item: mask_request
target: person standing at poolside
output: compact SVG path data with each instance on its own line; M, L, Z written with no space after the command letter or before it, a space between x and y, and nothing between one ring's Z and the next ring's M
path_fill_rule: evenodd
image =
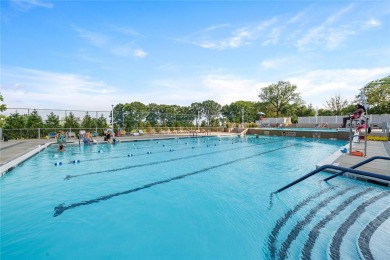
M57 142L59 145L65 144L66 143L66 139L64 134L63 131L59 130L56 136Z

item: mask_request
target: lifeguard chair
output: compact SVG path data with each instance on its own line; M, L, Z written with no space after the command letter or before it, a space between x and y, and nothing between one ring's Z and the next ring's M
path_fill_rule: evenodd
M259 127L265 127L265 126L262 122L265 118L265 113L261 112L256 113L259 115Z

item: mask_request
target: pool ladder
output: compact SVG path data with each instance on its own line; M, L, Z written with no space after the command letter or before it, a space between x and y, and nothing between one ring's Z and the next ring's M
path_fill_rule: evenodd
M326 169L332 169L341 171L331 176L324 179L324 181L327 181L340 175L346 172L354 173L354 174L371 177L379 179L389 181L390 183L390 176L387 176L374 173L357 170L355 168L359 167L365 164L377 159L390 160L390 157L378 156L374 156L363 161L350 167L351 168L337 166L333 165L324 165L314 170L298 179L279 189L274 193L278 193L304 180L313 175Z

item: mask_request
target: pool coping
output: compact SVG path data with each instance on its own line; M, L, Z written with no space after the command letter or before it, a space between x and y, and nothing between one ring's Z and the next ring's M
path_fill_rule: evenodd
M0 176L3 176L10 171L28 159L45 149L49 146L55 143L56 142L49 142L42 145L39 145L34 149L28 152L5 164L0 167Z
M341 152L341 150L345 149L349 152L349 142L339 150L334 153L324 160L320 162L316 165L316 168L326 165L331 165L344 167L349 168L353 165L367 159L367 156L361 157L353 156L348 153ZM390 181L388 181L367 176L363 176L352 173L346 173L348 172L342 174L343 176L357 180L371 183L387 187L390 187ZM362 170L386 176L390 176L390 166L389 171L386 175L385 169L381 169L381 164L377 161L373 161L366 165L362 165L356 169L363 168ZM389 143L373 141L368 141L377 146L381 146L378 144L383 144L383 149L367 149L367 153L374 153L368 157L379 156L390 157L385 146ZM363 143L353 143L352 150L358 150L362 151ZM327 169L323 171L334 174L340 171L332 169ZM390 161L388 161L387 165L390 165Z

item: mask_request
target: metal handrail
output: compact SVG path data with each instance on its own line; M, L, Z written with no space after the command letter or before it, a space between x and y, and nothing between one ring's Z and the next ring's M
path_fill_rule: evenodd
M342 171L340 174L339 172L337 176L333 176L331 177L336 177L342 173L347 172L348 172L360 175L371 177L388 181L390 181L390 176L386 176L374 173L362 171L354 169L355 168L367 163L373 160L377 159L381 159L390 160L390 157L376 156L375 156L355 165L350 168L343 167L332 165L324 165L314 170L300 178L277 190L276 193L278 193L304 180L313 175L326 169L333 169Z
M363 165L376 159L390 160L390 157L379 156L375 156L370 158L369 158L361 162L350 167L352 169L354 169ZM340 175L344 173L346 173L342 171L338 173L324 179L324 181L327 181Z

